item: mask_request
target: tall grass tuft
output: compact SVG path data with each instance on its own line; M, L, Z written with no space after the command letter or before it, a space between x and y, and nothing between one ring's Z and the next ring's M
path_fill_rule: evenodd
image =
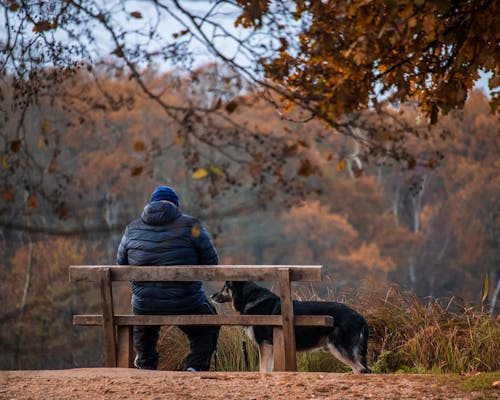
M354 295L345 295L340 299L336 298L333 291L327 289L322 298L311 288L301 287L296 297L302 300L331 300L343 302L353 307L366 318L370 328L368 351L369 364L374 372L408 372L421 373L425 372L442 373L488 372L500 370L500 325L488 313L465 304L456 298L446 299L421 299L413 293L394 286L375 292L358 293ZM329 369L341 372L342 365L325 367L325 361L314 359L314 363L302 365L306 371L321 363L324 371ZM320 353L317 357L327 357Z
M161 328L160 337L158 343L158 349L160 356L158 368L161 370L180 371L184 370L184 361L189 352L189 343L187 338L179 328L174 326L169 326Z
M246 336L242 327L235 327L223 326L220 331L217 348L216 352L212 358L211 370L224 371L258 371L258 350ZM182 371L184 368L184 361L189 351L189 343L187 338L178 327L164 327L161 331L158 348L160 354L159 367L160 370Z
M384 296L373 294L360 297L358 307L364 314L370 326L369 358L372 362L372 369L376 372L396 372L400 371L419 372L455 373L470 372L490 372L500 369L500 326L484 311L466 305L454 298L447 301L432 299L422 300L412 293L402 291L391 286Z
M214 366L218 371L259 371L258 356L258 351L255 345L246 336L242 327L222 327L220 332L217 350L216 363Z

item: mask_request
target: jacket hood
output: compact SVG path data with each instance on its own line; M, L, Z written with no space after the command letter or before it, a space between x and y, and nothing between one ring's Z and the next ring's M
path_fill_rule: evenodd
M182 213L178 206L172 203L157 201L149 203L145 206L141 216L143 222L149 225L162 225L169 222L174 220L183 214Z

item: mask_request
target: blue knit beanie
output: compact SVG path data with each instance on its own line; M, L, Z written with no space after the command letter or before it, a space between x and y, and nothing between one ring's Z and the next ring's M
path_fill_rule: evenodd
M150 202L165 200L169 201L177 205L178 207L179 203L179 198L175 191L171 188L167 186L158 186L152 193L150 198Z

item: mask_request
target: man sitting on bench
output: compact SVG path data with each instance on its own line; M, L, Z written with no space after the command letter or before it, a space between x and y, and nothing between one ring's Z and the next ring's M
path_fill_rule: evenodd
M193 217L183 213L179 207L179 197L173 189L167 186L159 186L152 192L149 203L145 207L140 218L133 221L126 227L117 252L117 264L124 265L152 266L157 265L218 265L218 255L208 232L204 226ZM131 282L133 313L137 315L172 315L195 314L217 314L206 295L201 282L135 282ZM190 351L185 361L185 370L190 371L205 371L209 369L212 354L215 350L220 328L216 326L179 326L189 339ZM139 369L157 369L159 356L157 348L160 326L134 326L133 339L136 356L133 364Z

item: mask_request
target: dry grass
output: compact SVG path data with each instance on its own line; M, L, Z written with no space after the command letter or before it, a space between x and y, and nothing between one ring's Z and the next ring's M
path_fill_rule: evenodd
M242 327L233 327L223 326L220 332L216 355L213 357L211 369L222 371L258 371L258 352L255 346L249 341L244 332ZM176 327L163 327L161 333L158 346L160 354L159 369L164 370L182 371L184 366L184 360L188 354L189 350L189 344L186 336ZM244 348L246 348L246 356Z
M461 303L457 300L439 301L435 299L423 301L413 294L391 287L383 293L362 294L357 296L355 301L344 300L364 315L370 325L369 363L374 372L416 372L449 373L490 372L500 370L500 325L484 312ZM251 342L247 339L242 328L222 327L218 343L217 358L213 362L212 368L221 371L233 371L258 370L258 352ZM174 370L181 370L189 348L187 340L178 328L170 327L162 331L159 346L161 356L159 369ZM347 368L328 353L317 352L298 354L298 371L319 371L345 372ZM297 295L302 299L319 299L315 292L307 293L303 290ZM326 299L333 300L333 293L326 293ZM242 347L247 347L247 361Z
M383 372L407 371L412 372L437 372L441 373L486 372L500 370L500 326L487 313L464 304L455 299L444 301L430 299L425 302L413 294L390 288L384 297L373 295L360 298L360 303L370 326L370 356L374 369Z

